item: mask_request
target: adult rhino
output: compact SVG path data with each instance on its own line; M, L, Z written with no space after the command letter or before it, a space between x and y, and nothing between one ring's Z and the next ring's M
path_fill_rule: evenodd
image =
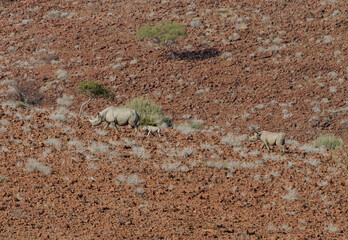
M106 122L104 129L108 129L107 128L111 123L111 127L115 129L119 129L118 128L117 126L121 126L130 125L136 132L138 127L138 123L140 119L138 114L135 110L126 108L119 108L111 106L98 113L96 118L94 119L89 119L89 122L94 126L100 125L102 122Z

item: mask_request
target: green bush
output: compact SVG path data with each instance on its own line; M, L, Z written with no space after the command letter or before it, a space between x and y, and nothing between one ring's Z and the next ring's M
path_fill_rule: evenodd
M172 45L176 43L177 38L181 36L183 37L187 35L187 33L179 23L167 22L165 23L160 23L153 26L146 25L137 30L136 37L135 35L135 40L140 41L144 39L152 39L155 43L168 47L171 52L173 60L174 58L175 60L175 55L173 49L172 50Z
M154 102L144 98L138 97L129 101L125 106L125 107L136 110L140 117L140 121L139 124L142 125L146 125L157 126L160 124L165 123L169 126L171 126L171 121L165 116L164 115L162 111L162 108Z
M28 107L28 105L22 102L17 102L19 103L16 103L15 107L20 108L24 108Z
M7 181L9 179L7 177L0 175L0 182Z
M111 92L111 90L110 89L102 88L101 84L99 82L91 81L83 81L85 82L81 82L78 86L78 90L84 94L85 94L91 98L99 97L100 98L109 99L114 100L115 96L115 94Z
M327 136L322 136L315 140L313 143L314 146L317 147L323 146L327 148L327 149L331 149L335 150L339 148L343 145L343 141L340 139L334 136L330 135L325 135Z
M193 129L198 130L201 128L201 124L191 123L189 126Z

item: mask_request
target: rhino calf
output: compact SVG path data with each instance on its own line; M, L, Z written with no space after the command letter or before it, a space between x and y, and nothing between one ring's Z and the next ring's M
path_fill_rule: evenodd
M147 133L146 135L154 134L158 134L162 136L164 136L161 133L161 129L160 127L152 126L143 126L142 129Z
M94 126L100 125L103 121L104 122L106 123L103 129L107 129L107 128L110 124L112 128L117 129L117 126L124 126L128 125L130 126L137 131L138 125L138 123L140 119L138 114L135 110L126 108L118 108L111 106L98 113L96 118L94 119L89 119L89 122Z
M283 153L285 153L285 145L284 147L285 141L285 134L283 133L274 133L266 131L262 131L257 133L256 133L251 137L248 139L251 141L261 140L263 143L261 147L261 150L265 145L268 151L270 151L270 146L276 145L280 147Z

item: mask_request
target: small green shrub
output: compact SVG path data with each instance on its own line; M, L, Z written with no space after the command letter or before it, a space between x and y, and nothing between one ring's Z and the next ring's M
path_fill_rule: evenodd
M96 97L101 98L114 100L115 96L115 94L110 91L112 90L104 88L103 88L99 82L91 81L83 81L85 82L81 82L78 86L78 90L91 98L95 98Z
M171 52L173 60L174 58L175 60L175 55L173 49L172 50L172 45L176 43L177 38L181 36L183 37L187 35L187 33L179 23L167 22L165 23L160 23L153 26L146 25L137 30L137 32L135 38L136 41L140 41L147 38L152 39L155 43L168 47Z
M0 182L7 181L9 179L7 177L0 175Z
M345 169L348 170L348 147L345 143L342 147L334 151L333 152L333 159L337 162L339 166L341 165L345 166Z
M313 143L314 146L317 147L323 146L328 149L332 149L335 150L339 148L343 145L343 141L340 139L334 136L330 135L325 135L327 136L322 136L315 140Z
M160 124L165 123L169 126L171 126L172 125L170 120L165 116L164 115L162 111L162 108L154 102L144 98L138 97L129 101L124 107L136 110L140 117L140 121L139 124L142 125L148 125L157 126Z
M190 126L192 129L199 130L201 128L201 124L191 123Z
M183 123L183 124L176 125L175 128L176 129L182 133L180 134L189 135L196 131L197 130L199 130L193 127L192 128L192 124Z
M28 105L22 102L17 102L19 103L16 103L15 107L18 108L24 108L28 107Z

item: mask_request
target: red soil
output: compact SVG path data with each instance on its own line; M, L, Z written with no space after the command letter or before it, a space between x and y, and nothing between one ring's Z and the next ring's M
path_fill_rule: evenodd
M347 74L348 4L345 0L327 1L154 1L114 1L108 0L52 1L25 0L11 1L1 9L0 70L0 239L282 239L348 239L347 148L320 154L301 148L321 135L332 134L348 142L348 83ZM86 119L109 105L121 106L136 96L148 97L161 105L165 114L170 115L175 126L198 118L204 122L200 130L187 135L174 128L163 129L164 137L149 137L132 133L130 129L122 128L117 132L111 129L99 133L100 127L92 127ZM173 60L168 50L148 42L135 42L134 37L137 29L142 26L168 20L180 22L188 32L187 38L181 39L175 47L177 59ZM276 146L270 154L264 149L259 153L261 143L229 141L230 146L222 141L227 134L250 135L257 129L284 132L288 140L299 142L299 146L286 144L288 151L283 155ZM77 90L78 83L88 80L99 81L118 95L115 101L95 100L85 106L82 120L77 118L80 106L87 98ZM15 107L9 100L13 99L12 84L22 80L31 80L22 91L28 96L42 101L25 108ZM50 168L51 173L27 170L31 158ZM138 157L134 146L145 148L150 157L144 158ZM62 107L67 110L60 120L51 116ZM72 103L65 103L62 94L73 95ZM201 26L191 26L194 19L200 22ZM73 145L73 139L81 145L81 149Z

